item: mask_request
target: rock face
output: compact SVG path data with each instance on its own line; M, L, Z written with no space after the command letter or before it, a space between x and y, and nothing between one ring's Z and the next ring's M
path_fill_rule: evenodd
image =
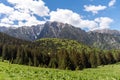
M67 24L60 23L56 22L49 22L45 23L45 24L42 30L40 35L39 35L38 39L41 38L58 38L71 39L76 40L80 42L82 42L86 44L90 44L89 43L88 39L89 41L89 36L88 35L85 31L80 29L81 28L75 28L74 26Z
M89 41L89 37L88 35L85 31L80 29L81 28L76 28L73 26L69 24L65 24L57 22L47 22L44 24L35 26L27 27L26 26L17 28L15 29L9 29L4 31L4 33L5 33L11 36L15 36L14 37L26 40L32 41L42 38L63 38L76 40L80 42L82 42L86 44L90 43L89 42L88 39Z
M27 26L17 28L15 29L8 29L8 30L3 33L5 33L9 35L17 38L31 41L36 40L38 35L40 34L43 27L43 25L35 25L37 26L25 27Z
M83 30L79 28L77 28L69 24L66 24L58 22L47 22L44 24L28 27L25 26L17 28L12 28L0 27L0 32L3 32L11 36L21 39L32 41L37 40L41 38L57 38L68 39L77 40L79 42L86 44L90 46L96 47L102 49L120 49L120 31L114 30L105 29L101 30L97 30L88 32L86 32Z
M0 32L4 32L8 30L9 28L2 26L0 26Z
M114 35L103 33L93 32L89 32L89 35L92 42L91 42L93 46L101 49L120 49L120 36Z
M114 35L120 35L120 31L107 29L104 29L100 30L94 30L93 32L101 33Z

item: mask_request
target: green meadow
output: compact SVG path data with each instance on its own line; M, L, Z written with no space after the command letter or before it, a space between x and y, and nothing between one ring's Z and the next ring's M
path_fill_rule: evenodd
M120 80L120 65L119 63L111 65L100 66L97 68L93 68L81 70L76 71L66 70L53 69L47 68L34 67L21 65L15 64L10 64L7 62L0 62L0 80Z

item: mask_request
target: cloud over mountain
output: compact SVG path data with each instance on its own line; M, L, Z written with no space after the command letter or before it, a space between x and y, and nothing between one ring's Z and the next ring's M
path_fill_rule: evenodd
M12 5L12 8L11 6L7 6L7 5L1 3L0 6L1 7L3 8L1 9L0 10L0 14L4 15L1 17L3 19L0 19L0 26L28 26L37 24L41 23L41 21L37 19L35 15L40 16L38 17L48 16L49 12L49 9L46 5L45 7L45 3L41 0L23 0L25 1L19 0L7 0L10 5ZM5 23L8 22L10 23Z
M112 22L113 20L111 18L107 17L99 17L92 20L88 20L87 18L87 20L82 18L82 16L70 10L66 9L57 9L56 11L52 11L50 14L50 21L56 21L64 23L72 24L74 26L81 28L86 28L90 30L99 29L109 28L109 26Z
M50 14L50 21L56 21L66 23L71 24L77 27L79 27L80 23L78 23L82 20L80 15L68 9L57 9L56 11L52 11Z
M107 9L107 6L113 6L115 4L116 0L112 0L108 3L107 1L107 5L104 6L100 4L96 6L95 5L85 4L82 5L82 10L85 15L80 12L77 12L71 9L65 8L59 8L52 10L51 11L51 7L45 4L45 1L41 0L10 0L6 0L7 4L3 2L2 4L0 0L0 26L4 26L8 27L13 26L18 27L25 26L29 26L44 23L47 21L56 21L64 23L67 23L80 28L91 30L98 29L109 28L111 23L114 21L113 19L108 16L109 17L104 16L104 17L101 16L96 16L92 15L92 18L88 18L86 19L82 16L86 16L86 14L90 14L87 12L93 12L91 13L96 14L98 15L99 11L101 11ZM89 1L92 2L94 2L94 0ZM84 8L84 12L83 10Z

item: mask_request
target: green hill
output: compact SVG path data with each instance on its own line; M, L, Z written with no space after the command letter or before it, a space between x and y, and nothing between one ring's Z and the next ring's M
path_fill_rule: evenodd
M81 49L91 48L78 42L74 40L65 39L51 38L43 38L41 39L36 41L34 45L39 46L43 52L43 50L47 50L47 52L54 51L58 51L62 49L69 51L74 49L79 52L81 51Z
M45 38L34 42L17 45L13 43L9 44L4 44L0 45L0 55L2 59L2 61L7 60L11 63L13 63L27 65L39 67L39 66L42 67L53 68L62 69L77 70L81 70L85 68L95 68L100 65L103 65L112 64L120 61L120 53L119 49L118 51L112 50L114 51L105 51L98 49L92 48L88 46L82 44L76 41L72 40L65 39L51 38ZM14 43L14 41L15 39L12 38Z

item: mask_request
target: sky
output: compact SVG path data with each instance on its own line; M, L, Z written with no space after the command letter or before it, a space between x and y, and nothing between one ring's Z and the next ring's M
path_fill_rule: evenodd
M64 23L67 23L79 28L81 28L85 30L89 30L104 29L108 28L113 29L120 30L120 9L119 11L120 5L117 3L120 3L120 0L0 0L0 26L4 26L8 27L15 26L13 27L29 26L33 25L42 24L46 22L47 21L56 21Z

